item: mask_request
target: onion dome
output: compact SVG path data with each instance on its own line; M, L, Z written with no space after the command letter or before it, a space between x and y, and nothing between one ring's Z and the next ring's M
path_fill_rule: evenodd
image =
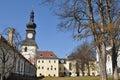
M27 28L36 28L36 24L34 22L34 11L32 10L30 14L30 20L27 25Z

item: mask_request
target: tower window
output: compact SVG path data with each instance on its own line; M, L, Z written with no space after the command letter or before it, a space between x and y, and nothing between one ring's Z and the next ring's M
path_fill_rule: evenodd
M73 64L69 63L69 70L72 70L72 65Z
M27 47L25 47L24 51L27 52Z

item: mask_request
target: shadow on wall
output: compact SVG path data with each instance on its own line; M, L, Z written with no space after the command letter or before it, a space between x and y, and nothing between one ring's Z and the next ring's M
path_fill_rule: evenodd
M12 73L6 80L37 80L37 77L33 76L30 76L17 74Z

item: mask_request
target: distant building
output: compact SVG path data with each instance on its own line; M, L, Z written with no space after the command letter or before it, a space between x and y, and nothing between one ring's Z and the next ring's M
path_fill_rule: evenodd
M87 66L86 63L84 69L84 71L83 69L84 75L85 76L97 76L96 63L96 61L92 60L94 61L89 61ZM82 71L83 70L79 69L79 75L82 76L83 76Z
M59 75L59 59L58 58L53 52L49 51L38 51L37 54L37 75L38 77L42 75L47 76L53 76L58 77Z
M59 76L78 76L78 72L79 74L78 69L77 61L76 60L72 60L64 59L60 58L62 59L59 59Z
M52 51L38 51L37 54L37 77L44 76L51 76L55 77L64 76L77 76L78 69L77 71L78 68L77 67L77 62L74 60L69 60L61 58L61 59L56 56Z

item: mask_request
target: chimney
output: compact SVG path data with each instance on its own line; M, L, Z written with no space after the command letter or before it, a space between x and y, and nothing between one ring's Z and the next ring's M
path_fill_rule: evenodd
M8 38L8 42L12 47L13 40L14 30L15 32L14 28L9 28Z

